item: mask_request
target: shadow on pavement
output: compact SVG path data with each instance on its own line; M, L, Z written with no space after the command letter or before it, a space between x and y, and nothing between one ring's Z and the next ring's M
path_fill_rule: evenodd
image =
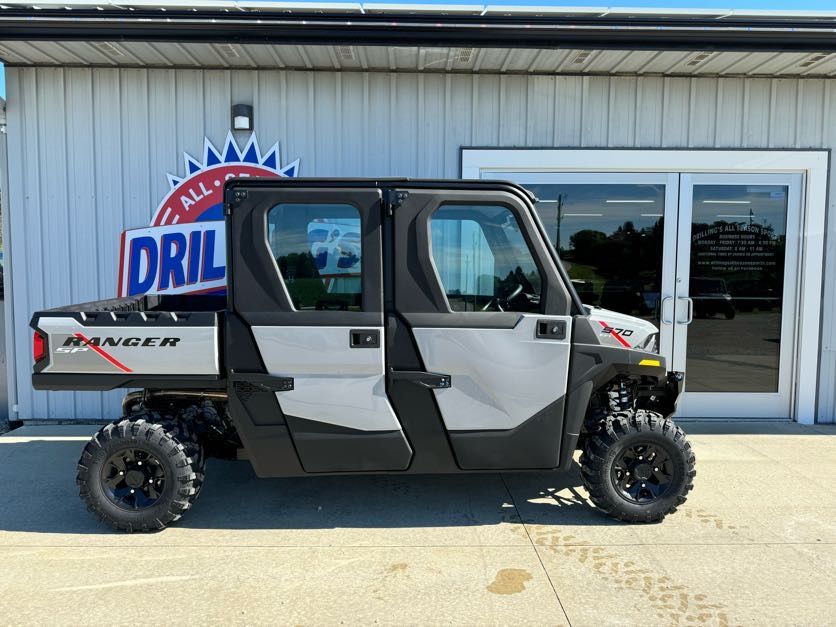
M209 460L205 487L191 511L175 525L184 528L217 529L300 529L442 527L480 526L522 522L518 512L522 512L526 523L539 524L603 525L618 524L602 516L584 498L579 489L581 482L577 465L568 472L495 473L451 475L396 475L326 476L259 480L248 462ZM7 443L0 441L0 531L76 534L99 534L107 531L85 509L75 484L76 463L83 441L37 440Z

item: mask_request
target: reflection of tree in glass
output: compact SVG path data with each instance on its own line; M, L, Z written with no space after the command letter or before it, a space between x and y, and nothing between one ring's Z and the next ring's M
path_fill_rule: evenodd
M288 290L297 309L312 307L318 301L326 296L326 287L319 274L313 255L309 252L303 253L292 253L278 257L276 261L280 271L285 280Z
M626 221L609 234L598 230L588 229L578 231L570 237L570 249L562 252L562 257L583 301L588 304L598 305L629 314L648 315L657 309L661 278L663 223L660 218L652 226L636 229L634 221Z
M521 285L523 289L523 293L532 294L539 294L540 290L539 285L540 280L538 273L532 272L527 275L518 265L513 271L509 271L506 277L502 279L495 277L495 295L503 298L512 293Z

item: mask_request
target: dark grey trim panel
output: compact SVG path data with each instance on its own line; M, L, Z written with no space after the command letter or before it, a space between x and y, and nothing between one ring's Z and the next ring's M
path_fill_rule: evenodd
M304 474L275 393L248 386L245 382L230 382L228 395L229 401L228 408L229 416L248 455L249 460L258 476L265 477L292 476ZM225 346L227 367L231 370L267 374L250 328L237 314L229 313L226 317L225 333L226 341Z
M582 383L568 393L564 423L564 433L560 448L560 468L566 470L571 464L574 453L586 415L593 390L593 381L587 381Z
M465 312L447 313L440 312L438 313L401 313L402 316L412 328L471 328L494 329L512 329L516 327L522 317L518 312Z
M390 402L414 451L413 459L407 473L453 473L461 471L454 458L446 431L432 391L408 381L390 379L387 386Z
M180 389L226 390L226 382L223 378L213 375L188 377L156 375L86 374L64 373L40 374L36 373L31 376L34 389L58 391L63 390L92 391L105 391L121 388Z
M600 327L596 328L591 324L589 316L575 316L573 327L573 344L582 344L597 345L601 344L600 339Z
M569 394L573 393L576 388L587 381L592 381L594 389L598 389L618 375L634 375L655 377L660 381L665 381L667 376L664 357L638 350L587 344L575 343L572 347L572 357L569 376ZM639 362L644 359L659 359L661 366L640 366Z
M339 311L311 311L283 312L277 311L275 312L246 312L245 316L248 323L253 326L311 326L346 327L347 331L346 337L348 342L348 330L353 327L381 327L383 323L383 316L381 312Z
M407 469L412 457L412 450L402 431L361 431L321 422L309 420L287 415L286 419L304 470L310 473L387 471L401 471Z
M552 469L559 466L559 455L563 426L564 398L563 396L514 429L495 431L450 431L450 440L459 466L465 470L479 470Z
M29 325L36 330L38 318L72 318L82 325L90 327L103 326L177 327L216 326L219 314L224 308L223 302L214 297L203 303L199 300L190 300L166 301L158 297L148 296L139 296L89 302L34 312ZM204 306L197 310L178 311L174 308L162 310L168 304ZM195 295L194 299L204 298Z

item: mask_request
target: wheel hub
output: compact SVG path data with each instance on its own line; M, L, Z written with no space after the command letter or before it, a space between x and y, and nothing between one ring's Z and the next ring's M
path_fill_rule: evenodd
M131 510L143 509L153 506L159 499L165 487L166 478L163 466L150 452L140 447L129 447L113 453L103 465L101 477L105 494L118 507Z
M125 476L125 483L131 488L137 488L142 486L142 484L146 482L146 478L144 473L140 470L132 469L127 472Z
M645 504L651 503L665 496L673 483L674 473L674 466L670 454L660 445L649 443L640 443L626 447L617 457L612 467L611 478L614 487L621 496L631 502Z
M637 480L647 480L651 476L652 468L647 464L640 464L635 467L634 474Z

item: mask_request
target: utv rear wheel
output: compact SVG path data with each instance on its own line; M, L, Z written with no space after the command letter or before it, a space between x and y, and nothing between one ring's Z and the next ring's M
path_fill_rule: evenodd
M611 517L627 522L658 522L684 502L693 485L695 457L683 431L670 420L655 412L644 410L629 410L608 416L602 428L587 437L581 459L582 478L594 504Z
M203 487L205 479L205 475L206 459L203 448L194 432L190 427L190 423L182 417L178 415L177 419L164 418L154 420L160 422L161 426L165 429L167 433L173 437L184 446L186 453L191 461L192 470L195 474L194 485L195 492L194 499L199 495Z
M195 482L197 478L185 447L160 424L134 418L107 425L94 435L86 446L79 461L77 481L81 496L89 510L103 522L116 529L129 532L158 530L179 519L191 506L196 496Z

